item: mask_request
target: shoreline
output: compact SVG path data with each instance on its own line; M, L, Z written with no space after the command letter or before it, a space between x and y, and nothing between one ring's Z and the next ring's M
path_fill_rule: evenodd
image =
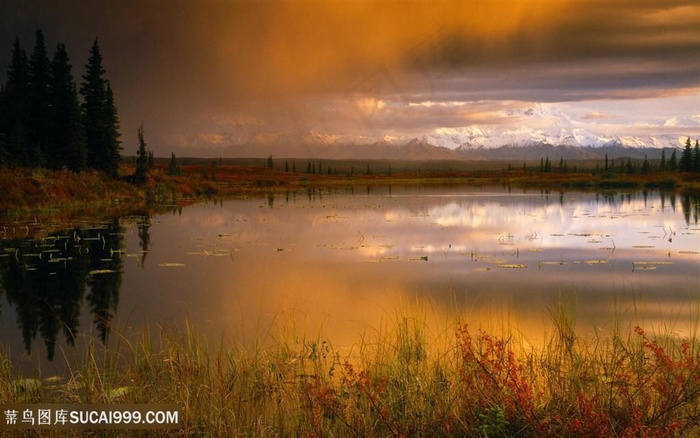
M69 218L84 215L110 217L141 211L155 211L170 207L179 207L218 197L260 196L281 191L356 186L443 184L458 184L476 186L492 185L526 189L561 190L593 190L662 189L680 191L700 192L700 175L692 173L658 172L626 174L622 173L585 171L569 172L545 172L519 169L501 170L436 170L354 174L349 173L317 174L282 171L259 166L203 164L182 166L182 174L177 176L167 175L166 166L159 164L149 173L146 184L136 185L128 182L133 166L123 165L118 179L113 179L94 171L75 173L67 170L25 169L0 168L0 184L4 189L0 196L0 217L6 222L35 216Z

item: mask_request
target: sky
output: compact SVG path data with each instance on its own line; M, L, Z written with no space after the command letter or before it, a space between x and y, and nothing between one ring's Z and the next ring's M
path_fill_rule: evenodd
M700 5L697 0L683 1L412 1L131 1L4 0L0 8L0 79L4 82L14 37L31 54L36 29L42 28L51 52L58 42L66 44L79 83L91 43L98 37L107 78L111 82L120 116L125 155L136 154L138 126L143 122L147 144L159 157L171 154L219 156L230 145L279 134L298 139L310 131L354 137L417 136L453 129L476 127L497 131L522 128L528 121L512 111L540 104L555 105L579 126L601 135L662 135L700 137Z

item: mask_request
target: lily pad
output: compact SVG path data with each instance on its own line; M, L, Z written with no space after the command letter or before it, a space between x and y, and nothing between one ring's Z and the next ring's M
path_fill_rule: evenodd
M88 273L91 275L95 275L104 274L113 273L117 272L115 270L107 269L101 269L97 270L93 270Z

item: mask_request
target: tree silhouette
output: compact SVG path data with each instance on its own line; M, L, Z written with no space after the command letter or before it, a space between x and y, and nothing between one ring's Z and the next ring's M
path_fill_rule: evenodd
M181 174L181 170L174 153L171 153L171 160L170 160L167 173L171 176L176 176Z
M117 175L118 166L121 159L121 146L119 130L119 121L110 84L103 76L106 72L102 65L102 57L97 38L92 46L81 85L80 92L84 100L82 106L84 111L87 146L88 165L113 176Z
M674 148L672 152L670 157L668 166L670 170L675 171L677 168L677 158L676 149Z
M82 115L75 84L71 71L71 66L64 44L59 44L55 52L51 68L52 76L50 118L50 147L47 153L48 165L55 168L66 167L74 171L81 171L87 166L86 154L85 134L82 119Z
M5 148L4 157L0 157L3 163L14 166L25 166L29 164L28 160L26 140L26 129L28 121L29 82L29 65L26 53L21 47L19 37L13 41L12 52L12 59L7 74L7 81L0 95L0 136L4 138Z
M691 141L690 137L688 137L685 144L685 147L682 152L679 164L679 170L682 172L687 172L692 170L693 162L692 154Z
M134 182L138 184L144 184L146 181L148 173L151 167L151 162L144 138L144 133L143 124L141 124L138 129L138 135L139 147L137 151L136 168L134 176Z
M50 106L51 94L51 65L46 49L43 32L37 29L35 47L29 61L29 73L28 77L29 93L28 122L28 140L30 164L37 166L45 165L50 140L51 110Z

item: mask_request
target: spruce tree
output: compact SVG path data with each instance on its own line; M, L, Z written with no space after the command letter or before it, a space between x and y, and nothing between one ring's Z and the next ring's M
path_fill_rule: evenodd
M685 144L685 147L682 153L679 165L680 171L683 172L692 171L692 161L693 163L692 154L691 141L690 137L688 137Z
M671 171L675 171L677 168L677 158L676 151L675 147L672 151L671 156L669 160L668 166Z
M7 81L4 87L3 97L0 101L0 135L4 135L7 158L7 163L11 165L23 166L28 164L25 134L27 123L28 98L29 94L28 85L28 60L25 51L21 48L19 39L17 38L13 41L12 58L7 74Z
M88 166L97 169L113 176L117 175L118 166L121 159L121 146L119 130L119 121L110 84L103 76L106 72L102 65L102 58L97 39L92 46L79 92L83 98L83 107L87 147Z
M693 151L693 168L694 172L700 172L700 140L696 139Z
M663 148L661 152L660 166L660 170L665 170L666 166L665 148Z
M105 81L106 86L105 97L105 104L103 116L103 123L105 127L105 146L107 165L107 173L113 176L117 175L120 161L121 163L121 152L122 148L121 144L119 131L120 125L117 109L114 101L114 97L110 81Z
M42 30L37 30L34 50L29 61L29 84L28 137L30 165L41 166L45 164L48 153L51 131L51 63L48 57Z
M171 153L171 159L169 164L167 173L171 176L177 176L181 174L181 171L175 155L174 153Z
M50 100L50 129L49 148L46 154L48 166L55 168L66 167L74 171L80 171L86 168L86 155L85 134L82 122L82 115L75 82L71 72L71 67L65 45L58 44L51 67L52 82Z
M137 151L136 168L134 176L134 182L138 184L144 184L147 178L147 174L150 169L149 152L148 152L144 138L144 133L143 124L141 124L138 129L138 135L139 147Z

